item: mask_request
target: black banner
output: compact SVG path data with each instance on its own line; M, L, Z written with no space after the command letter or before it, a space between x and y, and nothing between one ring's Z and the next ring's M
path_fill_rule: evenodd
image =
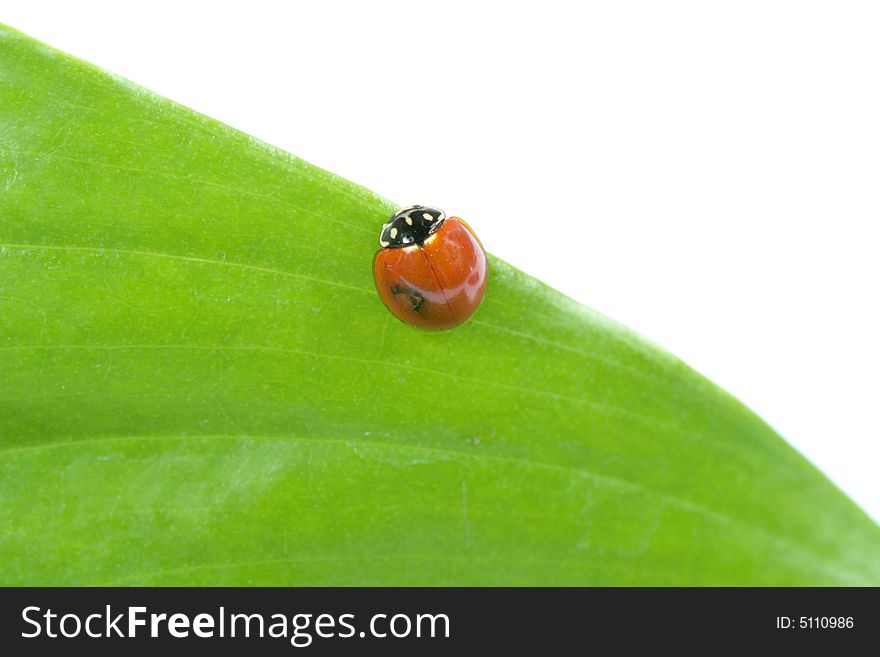
M257 589L165 588L91 589L0 588L0 646L7 655L75 649L94 655L117 655L130 648L161 650L163 655L191 654L196 650L219 654L335 654L447 655L460 650L514 651L518 654L551 649L605 653L610 645L615 651L650 645L710 651L720 646L759 649L824 648L835 651L876 645L880 635L880 589L636 589L632 588L550 589L422 589L344 588Z

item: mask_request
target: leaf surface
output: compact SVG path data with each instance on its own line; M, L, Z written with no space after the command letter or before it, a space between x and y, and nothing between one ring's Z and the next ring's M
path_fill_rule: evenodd
M880 528L749 410L661 349L493 257L485 302L471 322L446 334L421 333L394 320L374 293L370 269L379 227L397 207L371 192L4 27L0 28L0 583L50 585L453 585L880 584Z

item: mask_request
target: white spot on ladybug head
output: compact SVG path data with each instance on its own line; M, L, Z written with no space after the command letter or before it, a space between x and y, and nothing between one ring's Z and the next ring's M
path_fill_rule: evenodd
M423 216L425 220L429 222L433 221L433 217L429 214L427 213L423 213Z
M412 218L408 216L405 219L407 225L412 226L413 224Z
M390 232L390 236L392 239L396 239L398 232L397 228L392 228Z

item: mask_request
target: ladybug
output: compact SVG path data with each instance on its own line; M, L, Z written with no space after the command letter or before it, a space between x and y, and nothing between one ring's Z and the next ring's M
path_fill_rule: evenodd
M375 254L373 262L374 281L379 295L385 305L396 317L409 324L428 330L445 330L462 324L474 313L482 301L487 279L487 259L480 241L466 222L456 217L447 218L442 210L430 206L414 205L399 210L382 228L379 239L382 248Z

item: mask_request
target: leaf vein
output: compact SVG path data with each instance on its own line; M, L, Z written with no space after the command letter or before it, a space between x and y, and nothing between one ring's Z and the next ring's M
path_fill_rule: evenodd
M515 466L579 476L610 488L651 497L688 512L701 516L718 524L740 527L784 548L787 552L799 554L839 577L850 578L845 570L841 569L814 552L801 546L798 542L747 521L690 500L656 490L638 482L611 475L599 473L586 468L494 454L470 453L459 450L420 445L408 445L403 443L285 435L214 434L210 435L160 435L146 436L130 435L110 436L46 443L2 450L0 456L50 449L62 449L90 445L110 444L116 442L147 441L234 440L249 440L310 443L321 445L340 446L353 450L359 447L372 447L389 450L411 450L444 457L503 463Z
M0 248L6 248L20 250L47 250L104 254L119 254L140 257L166 259L218 266L224 266L295 278L351 290L361 293L374 294L371 290L335 281L284 270L231 261L211 259L163 252L132 250L109 247L74 246L38 244L10 243L0 243Z

